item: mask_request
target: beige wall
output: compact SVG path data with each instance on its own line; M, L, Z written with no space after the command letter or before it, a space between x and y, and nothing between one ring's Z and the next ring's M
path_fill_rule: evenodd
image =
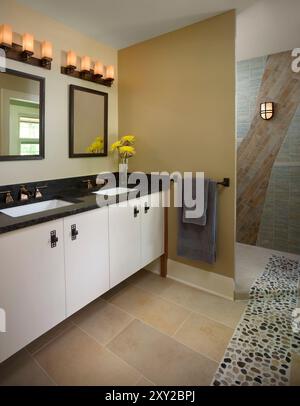
M117 79L111 88L110 88L71 78L60 74L60 69L62 57L62 51L72 49L79 55L88 55L94 59L100 59L106 64L112 64L117 66L117 51L77 32L47 17L20 5L13 0L1 0L0 7L0 23L7 23L12 25L16 33L30 32L39 40L47 39L53 43L54 49L54 63L51 71L8 60L8 68L19 70L46 78L46 119L45 125L46 159L41 161L5 162L0 162L0 184L5 184L92 174L99 171L115 169L115 162L111 157L105 158L98 158L68 159L68 90L69 84L75 84L109 93L109 143L115 140L118 132Z
M176 210L170 210L170 257L175 260L233 278L234 273L235 173L235 15L233 11L119 51L119 134L131 133L137 135L137 155L130 162L130 170L155 171L159 170L176 171L205 171L206 175L214 179L231 178L231 188L219 191L218 261L213 267L203 263L184 261L176 256Z

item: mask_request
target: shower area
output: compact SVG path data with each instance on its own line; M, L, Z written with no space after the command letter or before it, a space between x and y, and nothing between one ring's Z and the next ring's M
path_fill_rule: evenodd
M294 73L291 67L293 58L290 50L253 59L237 62L236 105L237 129L237 199L236 292L237 298L246 297L253 282L262 271L273 253L293 259L300 259L300 73ZM261 107L262 103L273 103L273 117L267 120L262 118Z

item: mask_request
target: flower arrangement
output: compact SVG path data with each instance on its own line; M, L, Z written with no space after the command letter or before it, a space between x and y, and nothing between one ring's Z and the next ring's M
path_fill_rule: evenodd
M117 151L120 159L122 163L127 163L128 158L133 157L136 153L136 151L134 145L136 141L136 140L135 136L131 135L126 135L122 137L122 138L111 145L111 151Z
M89 153L99 153L103 152L104 142L103 137L99 137L101 136L97 137L96 138L90 146L86 148L86 152Z

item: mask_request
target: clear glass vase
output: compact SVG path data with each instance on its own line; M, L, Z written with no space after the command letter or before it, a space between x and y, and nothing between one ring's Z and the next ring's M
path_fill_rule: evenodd
M124 160L122 160L119 164L119 186L122 187L127 187L128 169L128 160L126 159Z

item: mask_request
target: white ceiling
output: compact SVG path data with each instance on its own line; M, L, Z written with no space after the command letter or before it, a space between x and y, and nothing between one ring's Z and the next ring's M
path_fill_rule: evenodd
M106 44L116 48L123 48L133 44L185 26L235 8L240 11L259 0L18 0L18 1L71 27Z

